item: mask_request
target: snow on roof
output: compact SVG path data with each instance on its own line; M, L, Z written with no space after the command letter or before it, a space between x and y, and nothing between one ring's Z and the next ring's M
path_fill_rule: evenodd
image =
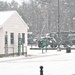
M18 13L15 11L0 11L0 28L4 27L2 26L10 17L11 16L15 13ZM29 28L26 23L25 23L21 17L20 17L23 23L26 25L27 29L29 29Z
M7 19L15 12L17 11L1 11L0 14L0 26L4 24Z

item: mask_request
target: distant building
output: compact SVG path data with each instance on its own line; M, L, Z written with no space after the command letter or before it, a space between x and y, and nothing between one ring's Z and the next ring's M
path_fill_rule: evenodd
M0 13L0 56L12 54L14 53L15 54L20 53L21 55L22 51L22 48L21 48L18 50L19 39L17 38L23 38L24 54L26 51L25 50L27 46L27 31L29 28L27 25L16 11L3 11L1 12Z

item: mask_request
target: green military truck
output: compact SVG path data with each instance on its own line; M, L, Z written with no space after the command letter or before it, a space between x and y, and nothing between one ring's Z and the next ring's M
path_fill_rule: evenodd
M42 39L38 41L38 47L47 47L48 46L53 47L57 47L57 43L55 39L52 37L47 37L49 38L45 37L43 38Z
M52 48L52 47L57 47L58 45L63 45L64 47L67 47L69 45L69 46L72 46L75 45L75 32L61 32L58 38L58 34L56 33L56 34L53 34L53 36L50 36L50 37L45 37L38 41L38 47L42 47L42 45L45 47L45 46L50 46ZM43 40L44 42L42 42ZM44 44L44 45L43 45Z

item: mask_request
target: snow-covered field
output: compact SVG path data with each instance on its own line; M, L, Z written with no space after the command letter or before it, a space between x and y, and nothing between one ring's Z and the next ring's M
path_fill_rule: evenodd
M40 68L38 68L42 65L44 67L43 70L44 75L75 75L75 51L73 50L72 49L71 53L66 53L66 50L59 51L55 50L50 50L50 51L48 50L46 54L45 50L43 55L41 50L35 50L37 51L33 50L29 50L28 48L28 55L32 55L31 56L25 57L26 56L22 56L16 57L18 56L12 57L8 57L0 58L0 74L3 75L40 75Z

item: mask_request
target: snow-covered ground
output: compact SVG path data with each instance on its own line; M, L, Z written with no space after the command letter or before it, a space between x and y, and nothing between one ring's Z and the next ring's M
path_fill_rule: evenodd
M8 57L0 58L0 74L3 75L40 75L40 68L38 68L42 65L44 67L43 70L44 75L75 75L75 51L73 50L72 49L71 53L66 53L66 50L59 51L55 50L48 50L46 54L45 49L43 55L41 50L35 50L37 51L33 50L29 50L29 47L28 50L28 55L31 55L27 57L23 56Z

